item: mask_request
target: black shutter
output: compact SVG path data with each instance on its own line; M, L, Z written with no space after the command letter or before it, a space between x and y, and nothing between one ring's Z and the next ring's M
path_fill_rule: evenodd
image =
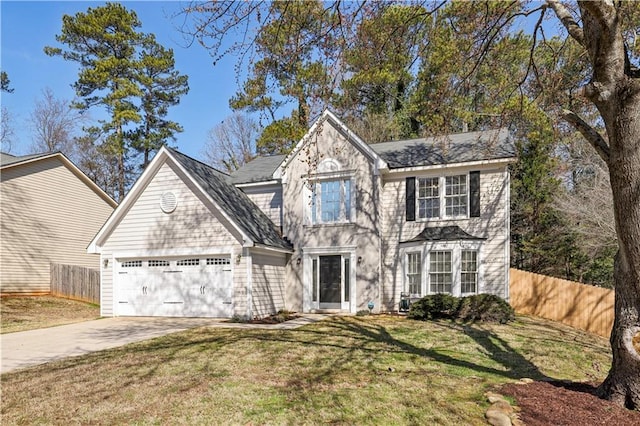
M415 191L415 177L406 178L406 221L415 221L415 205L416 201L415 196L416 196Z
M471 171L469 174L470 200L470 217L480 217L480 171Z

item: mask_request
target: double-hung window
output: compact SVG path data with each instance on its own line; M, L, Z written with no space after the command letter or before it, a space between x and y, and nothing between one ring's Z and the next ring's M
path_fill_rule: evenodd
M477 292L478 272L478 252L475 250L461 250L461 294L472 294Z
M324 180L316 182L312 185L311 216L311 220L313 224L324 223L350 222L352 219L351 180L347 178L345 179Z
M416 198L418 218L423 219L432 219L458 217L468 217L468 212L469 194L467 180L467 174L441 177L417 178L416 193Z
M452 251L432 251L430 254L429 268L430 267L429 279L430 285L430 293L452 293L452 284L453 280L452 269Z
M440 214L439 179L440 178L419 178L417 192L418 208L419 218L438 218Z
M412 252L407 254L407 268L408 290L411 295L415 297L420 297L422 292L422 275L421 252Z
M445 179L445 216L449 217L460 216L467 216L467 209L468 197L467 190L466 175L459 175L457 176L447 176Z

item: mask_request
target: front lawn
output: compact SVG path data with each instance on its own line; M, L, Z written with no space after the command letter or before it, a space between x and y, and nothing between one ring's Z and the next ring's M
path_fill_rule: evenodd
M115 349L2 375L2 424L313 424L392 424L485 425L484 412L488 406L483 393L491 387L525 377L536 379L603 380L610 358L607 341L552 322L523 317L508 325L458 325L448 322L420 322L392 316L337 317L295 330L279 331L201 328Z
M5 333L30 330L96 319L99 317L99 306L92 304L60 298L49 296L19 296L14 297L0 297L0 332Z

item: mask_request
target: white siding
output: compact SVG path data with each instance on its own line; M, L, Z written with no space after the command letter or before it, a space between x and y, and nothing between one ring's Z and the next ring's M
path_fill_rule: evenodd
M114 209L56 157L7 168L2 170L0 193L0 241L0 292L50 292L50 262L99 268L99 255L87 254L86 248Z
M280 310L285 309L285 271L287 260L287 255L276 255L258 254L256 253L252 255L252 315L255 317L264 317L276 313Z
M235 314L242 316L246 311L246 258L242 255L241 238L231 224L205 199L198 196L196 191L178 169L165 162L110 234L106 238L102 246L102 258L110 258L108 268L102 270L102 314L106 316L113 315L113 265L117 258L186 255L190 253L209 254L219 253L232 255L234 290L234 304ZM160 209L160 196L167 191L172 191L177 197L177 207L173 213L167 214Z
M246 194L273 222L278 227L282 226L282 185L267 185L269 186L241 187L241 188Z
M481 170L480 179L480 198L481 216L477 218L450 220L426 220L406 221L405 208L405 176L420 176L420 174L405 175L386 179L382 193L383 227L383 247L382 251L383 265L383 303L387 310L397 310L400 296L404 285L404 273L398 243L413 238L427 226L438 226L457 225L465 231L474 236L487 238L482 242L481 257L484 278L479 288L480 292L496 294L502 297L507 297L506 279L508 272L509 261L506 257L506 248L509 242L508 227L509 216L508 203L508 176L505 169L483 170L476 167L473 170ZM471 168L460 168L459 173L467 173Z

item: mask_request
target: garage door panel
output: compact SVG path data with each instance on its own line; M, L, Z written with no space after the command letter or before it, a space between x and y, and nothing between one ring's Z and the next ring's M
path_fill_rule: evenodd
M233 313L233 287L230 257L202 258L192 258L180 259L146 259L131 261L122 261L117 276L117 315L138 316L186 316L231 317Z

